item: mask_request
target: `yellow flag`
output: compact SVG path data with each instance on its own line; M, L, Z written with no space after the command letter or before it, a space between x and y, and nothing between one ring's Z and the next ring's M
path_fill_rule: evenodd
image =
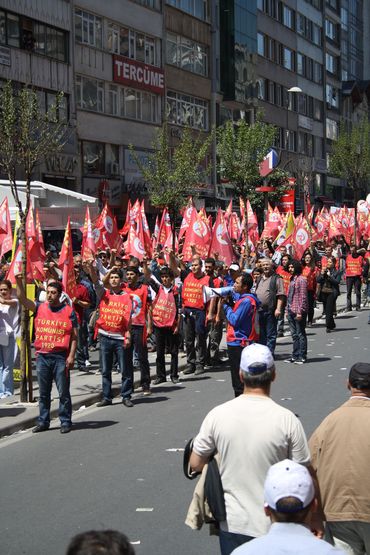
M13 260L17 246L18 234L20 226L20 223L19 212L17 209L13 236L12 255L12 260Z
M274 246L278 246L284 242L293 232L295 226L293 213L289 212L284 226L277 237L274 242Z

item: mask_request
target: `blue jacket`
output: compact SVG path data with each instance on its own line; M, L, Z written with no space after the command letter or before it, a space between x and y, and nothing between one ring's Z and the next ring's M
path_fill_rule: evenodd
M234 335L235 339L232 341L226 343L231 346L240 346L242 342L248 340L252 331L252 317L254 308L249 298L252 297L256 302L257 311L261 303L255 294L247 293L238 298L242 300L235 312L231 306L224 304L224 310L226 318L234 330Z

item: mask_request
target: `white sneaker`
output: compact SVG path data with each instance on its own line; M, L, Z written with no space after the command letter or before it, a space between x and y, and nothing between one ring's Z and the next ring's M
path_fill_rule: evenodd
M85 363L85 367L90 367L92 365L90 361L88 360L86 360Z

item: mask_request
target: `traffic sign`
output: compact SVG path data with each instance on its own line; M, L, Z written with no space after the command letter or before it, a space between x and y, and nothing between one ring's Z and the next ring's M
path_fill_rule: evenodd
M260 165L259 174L260 172L261 177L264 177L270 174L278 164L279 162L279 158L278 154L275 150L271 148L268 153L265 157Z

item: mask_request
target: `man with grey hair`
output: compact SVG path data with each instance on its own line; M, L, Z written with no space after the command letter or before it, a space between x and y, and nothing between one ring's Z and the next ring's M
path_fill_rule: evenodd
M190 458L190 466L195 471L200 471L217 450L219 458L219 467L226 508L226 520L220 523L220 546L222 555L229 555L236 547L268 531L269 521L263 510L263 489L265 477L270 466L279 461L288 458L305 465L309 465L309 452L306 437L301 423L292 412L274 402L270 397L271 384L275 378L275 369L274 360L268 347L255 343L246 347L242 352L240 364L240 378L244 385L243 394L230 401L216 407L208 413L193 443L193 451Z
M255 293L261 303L259 311L260 338L259 342L268 346L273 356L275 351L277 335L277 327L278 319L283 313L286 300L286 296L282 277L275 272L275 266L271 259L267 258L261 259L262 276L256 280Z

